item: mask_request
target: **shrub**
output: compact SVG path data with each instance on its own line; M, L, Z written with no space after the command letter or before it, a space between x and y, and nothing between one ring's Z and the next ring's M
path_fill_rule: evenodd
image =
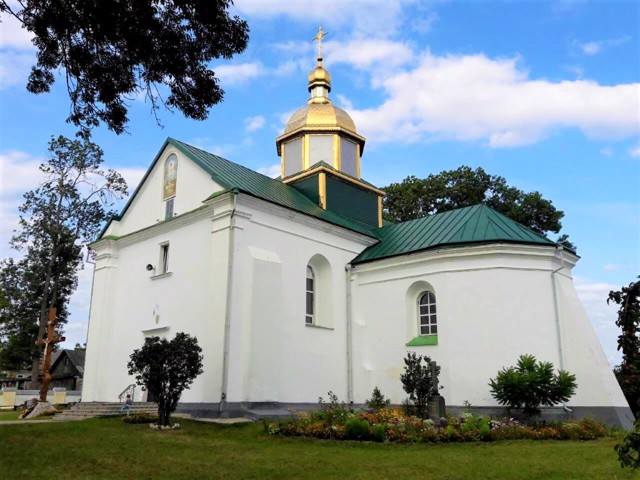
M427 403L430 396L437 395L438 391L437 384L437 377L440 372L440 367L432 368L432 362L430 357L416 354L415 352L408 352L404 359L405 367L404 373L400 377L404 390L408 395L416 410L416 414L422 418L427 418Z
M315 417L319 419L327 422L330 424L343 424L346 420L351 412L344 402L340 402L337 396L331 391L328 392L329 399L329 403L325 402L321 396L319 400L320 411L315 412Z
M614 448L618 455L618 459L622 468L626 468L627 467L635 470L640 468L640 416L638 416L635 422L634 429L626 435L622 444L617 444Z
M202 350L198 343L196 338L179 331L171 341L157 336L146 338L142 347L133 351L127 365L129 375L135 375L137 384L145 386L149 393L157 399L158 407L158 424L167 427L170 423L170 416L174 412L181 397L183 391L189 387L197 376L203 373L202 364L203 358L201 354Z
M376 385L373 390L371 398L365 402L368 408L372 410L377 411L390 405L390 399L385 399L384 395L380 391Z
M575 375L561 370L555 376L553 364L549 362L537 362L534 355L522 355L518 360L516 367L503 368L497 375L496 379L490 379L491 393L498 402L511 408L523 408L523 412L528 418L540 414L540 405L551 406L567 401L576 391Z
M156 423L158 420L158 416L148 413L142 412L140 413L133 414L126 416L122 417L124 422L131 424L137 424Z
M386 429L384 425L376 425L371 428L371 439L376 442L380 442L380 443L384 442L385 438Z
M482 420L478 432L479 430L480 439L483 441L491 441L492 439L491 434L491 430L489 424L486 420Z
M347 420L345 424L345 434L347 439L354 440L367 440L370 436L371 432L370 425L367 421L362 420L359 418L355 417Z

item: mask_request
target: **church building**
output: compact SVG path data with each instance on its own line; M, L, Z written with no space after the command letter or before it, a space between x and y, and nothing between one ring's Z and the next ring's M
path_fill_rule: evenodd
M550 410L564 418L590 415L627 428L634 419L575 290L571 274L578 255L486 206L476 205L397 224L383 221L383 191L360 177L366 142L347 112L334 105L330 99L331 77L318 54L317 65L308 76L309 100L292 115L276 145L281 161L281 177L276 180L170 137L166 140L121 214L112 219L91 247L96 257L82 398L83 402L113 402L133 380L126 367L130 354L150 336L173 337L179 331L195 336L203 350L203 372L183 395L178 410L212 416L311 406L330 391L346 402L362 405L376 386L396 405L406 398L400 380L406 354L411 351L431 357L441 366L440 385L448 408L462 407L466 402L487 412L500 407L490 393L489 381L503 367L514 366L520 354L532 354L576 375L578 388L567 404Z

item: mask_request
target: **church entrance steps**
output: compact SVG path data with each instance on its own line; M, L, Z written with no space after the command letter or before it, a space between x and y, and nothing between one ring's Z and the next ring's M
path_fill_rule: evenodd
M120 416L124 415L121 410L124 403L110 402L87 402L85 403L80 403L71 408L60 413L55 416L53 420L78 420L87 418L98 417ZM130 409L130 414L142 413L157 414L158 409L157 404L150 402L134 402Z

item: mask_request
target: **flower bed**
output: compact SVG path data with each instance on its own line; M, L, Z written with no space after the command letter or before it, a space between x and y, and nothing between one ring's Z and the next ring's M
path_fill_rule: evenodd
M488 419L469 413L464 413L457 417L450 416L436 420L423 420L415 416L407 415L402 408L384 408L377 411L350 411L343 405L332 404L323 406L320 410L297 413L294 419L281 421L276 423L264 423L267 434L276 435L313 437L323 439L352 440L405 443L410 442L437 443L491 441L520 439L541 440L591 440L608 435L608 428L602 423L592 419L542 424L525 425L513 419Z

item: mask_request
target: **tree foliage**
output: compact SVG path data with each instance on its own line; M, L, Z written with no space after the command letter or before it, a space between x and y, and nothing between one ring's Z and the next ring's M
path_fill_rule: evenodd
M632 470L640 469L640 416L635 420L634 429L627 433L621 444L617 444L614 448L618 455L618 459L622 468L629 468Z
M434 378L432 370L432 362L429 356L418 355L416 352L408 352L404 360L404 372L400 378L405 392L409 395L409 399L415 408L417 415L423 418L427 417L428 398L438 394L437 379L441 369L438 365L436 368L436 378Z
M26 256L18 260L10 258L0 261L0 290L6 298L6 306L0 310L0 338L5 339L0 349L0 369L13 370L31 369L34 358L39 358L41 348L36 345L40 320L40 306L44 293L44 283L48 259L44 250L31 248ZM67 321L69 313L67 307L69 299L77 284L76 270L79 265L78 249L72 245L67 245L61 252L53 266L51 276L58 285L55 306L57 310L57 329L60 334Z
M44 336L48 317L48 312L51 307L61 308L64 315L64 306L75 286L77 271L82 265L82 246L95 239L102 224L115 212L109 208L127 193L126 181L116 171L102 169L103 152L97 145L87 140L70 140L60 135L49 142L49 159L39 167L45 179L39 187L24 194L24 203L19 207L20 215L19 227L12 239L12 247L25 253L27 263L16 271L18 285L34 282L33 288L25 293L26 299L19 299L20 292L4 291L12 305L22 302L29 313L38 308L38 332L33 341ZM39 355L34 355L32 362L32 384L37 382Z
M617 377L627 400L634 414L640 413L640 281L635 281L617 291L610 291L607 303L613 302L620 306L616 323L621 330L618 340L618 348L622 353L622 362L616 372Z
M387 193L384 202L384 213L387 220L397 222L410 220L441 212L482 203L541 234L548 232L558 233L561 228L561 220L564 215L562 211L556 209L552 202L543 198L539 192L525 192L509 185L503 177L488 174L480 167L474 170L467 166L462 166L455 170L444 171L421 179L414 176L409 176L399 183L394 183L382 189ZM564 235L560 240L567 246L572 246Z
M146 338L143 346L139 349L134 350L127 365L129 374L134 375L138 384L145 386L148 391L156 400L158 404L158 424L167 427L170 423L170 416L175 410L183 391L190 386L195 378L203 372L202 365L203 356L201 355L202 349L198 344L197 339L180 331L172 341L157 336Z
M370 399L366 400L366 405L370 410L377 411L384 408L388 407L390 404L390 399L386 399L377 386L375 386Z
M207 118L209 108L222 100L224 92L207 64L215 59L228 58L245 50L248 42L248 24L237 16L231 17L227 11L232 2L228 0L199 1L195 0L147 0L125 1L116 0L51 2L46 0L23 0L17 3L7 0L0 0L0 10L12 14L34 37L33 42L37 49L37 63L32 68L27 85L29 91L35 94L49 92L56 79L55 72L62 70L71 102L71 113L67 120L80 128L86 134L101 122L117 133L123 133L127 123L127 101L143 94L155 112L161 104L170 109L177 108L187 117L200 120ZM162 87L169 89L165 100Z
M574 394L577 387L575 375L562 370L555 374L553 363L539 361L532 355L521 355L515 367L504 368L498 372L496 379L490 379L491 393L498 402L511 408L522 408L525 416L532 417L540 414L540 405L551 407L562 402L566 402Z

